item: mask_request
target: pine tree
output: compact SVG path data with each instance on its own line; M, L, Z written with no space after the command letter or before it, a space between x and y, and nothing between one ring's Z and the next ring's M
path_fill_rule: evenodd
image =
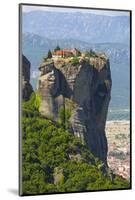
M50 50L48 52L47 58L52 58L52 54Z
M58 44L54 50L55 51L60 50L60 48Z

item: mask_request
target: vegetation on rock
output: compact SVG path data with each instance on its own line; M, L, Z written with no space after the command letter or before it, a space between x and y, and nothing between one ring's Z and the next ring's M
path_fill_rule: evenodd
M91 51L86 51L85 54L86 57L97 57L96 54L96 52L91 49L89 50Z
M54 50L55 51L60 50L60 48L58 44Z
M52 54L50 50L48 52L47 58L52 58Z
M40 102L40 98L37 94L33 93L30 100L26 102L23 102L22 109L23 109L22 116L22 177L23 185L22 183L23 194L34 194L62 192L83 191L97 190L112 189L125 188L129 188L129 182L119 176L115 176L113 180L110 176L109 169L105 173L101 170L102 162L93 156L86 146L81 143L80 139L76 137L68 131L59 123L46 118L39 113L38 110ZM60 115L61 119L64 116ZM67 118L68 120L69 114Z
M58 114L58 123L62 126L64 127L62 128L69 129L70 127L70 123L71 111L67 108L60 108Z
M71 61L72 65L74 66L78 64L79 64L79 59L76 55L76 57L73 57Z

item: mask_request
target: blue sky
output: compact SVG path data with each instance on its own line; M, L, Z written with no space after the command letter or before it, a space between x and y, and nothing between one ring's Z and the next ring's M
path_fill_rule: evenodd
M84 12L91 13L99 15L115 16L129 16L129 12L118 11L114 11L100 10L93 9L89 10L85 9L73 9L69 8L71 9L63 8L52 7L40 6L23 6L22 9L23 12L28 12L36 10L50 11L61 12L82 12L80 13Z

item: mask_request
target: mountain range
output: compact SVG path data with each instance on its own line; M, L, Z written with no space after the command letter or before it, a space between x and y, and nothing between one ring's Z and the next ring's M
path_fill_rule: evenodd
M36 10L38 11L24 12L23 15L23 28L22 26L23 33L30 32L28 33L33 33L44 37L52 39L75 39L92 43L129 43L130 35L130 29L129 16L112 16L98 15L85 12L61 12L41 11Z

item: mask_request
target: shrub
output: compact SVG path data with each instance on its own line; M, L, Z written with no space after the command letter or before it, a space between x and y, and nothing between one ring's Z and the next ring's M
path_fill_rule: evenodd
M58 121L60 124L62 126L66 129L70 128L70 123L71 111L67 108L63 108L63 107L59 109L58 114Z
M52 58L52 54L50 50L48 52L47 58Z
M90 51L86 51L85 54L86 57L97 57L96 52L94 52L91 48Z
M77 57L73 57L71 61L72 65L77 65L79 62L79 58Z
M54 50L55 51L60 50L60 48L58 44Z

